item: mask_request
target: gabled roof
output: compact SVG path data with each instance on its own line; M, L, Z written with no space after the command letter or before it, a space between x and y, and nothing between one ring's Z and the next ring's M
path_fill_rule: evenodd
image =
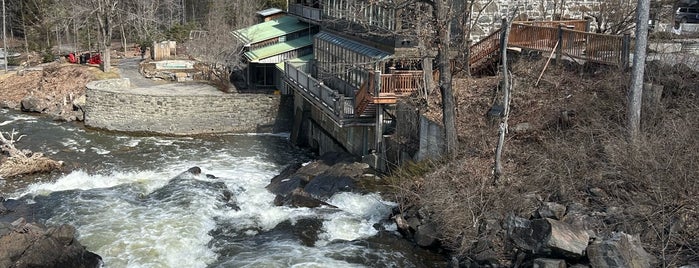
M326 32L321 32L315 35L315 37L321 40L323 40L335 45L346 48L355 52L369 57L373 59L380 60L386 59L392 56L390 53L374 48L352 40L348 39Z
M251 51L243 53L244 55L249 62L258 62L263 59L287 52L305 47L312 45L312 36L307 36L285 42L279 43L269 46L264 47Z
M277 37L284 36L288 34L304 30L310 26L307 23L301 22L295 18L290 16L283 16L276 19L253 25L249 27L233 31L232 34L237 38L247 45L256 43Z

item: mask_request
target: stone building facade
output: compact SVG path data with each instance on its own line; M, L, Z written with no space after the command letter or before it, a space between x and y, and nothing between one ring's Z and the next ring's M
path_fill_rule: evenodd
M510 17L517 10L517 20L548 20L571 19L591 19L590 26L594 29L596 23L593 17L599 15L606 17L615 16L622 16L624 12L632 11L635 6L636 1L632 0L476 0L478 1L474 6L471 17L476 20L472 33L473 38L476 39L487 34L500 27L502 17Z

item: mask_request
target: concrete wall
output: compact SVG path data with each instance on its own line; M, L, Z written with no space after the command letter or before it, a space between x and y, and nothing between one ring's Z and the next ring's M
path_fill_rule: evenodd
M360 156L367 154L369 149L374 149L374 127L361 127L363 126L341 128L335 124L333 120L325 115L321 110L304 100L300 94L295 93L294 103L294 110L298 113L306 114L304 116L298 116L297 119L303 121L295 123L295 129L292 133L292 138L295 143L308 146L320 154L327 152L338 151L346 151L355 155Z
M446 147L444 135L444 129L441 124L428 119L422 114L420 118L419 151L415 157L416 160L421 161L427 159L434 159L442 157L442 156L445 151Z
M128 79L117 79L91 82L87 85L85 115L85 124L90 127L119 131L138 132L148 132L164 134L183 135L232 132L239 133L282 132L290 130L293 117L293 100L291 96L256 94L230 94L221 92L209 86L201 84L171 84L147 88L130 88Z

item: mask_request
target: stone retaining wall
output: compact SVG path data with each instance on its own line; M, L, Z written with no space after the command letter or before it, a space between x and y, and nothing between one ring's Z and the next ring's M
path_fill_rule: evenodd
M136 132L146 132L163 134L184 135L215 133L264 133L289 131L292 119L293 98L287 96L260 94L234 94L224 93L204 85L171 84L147 88L130 88L128 78L92 82L87 85L87 99L85 107L85 124L90 127L119 131Z

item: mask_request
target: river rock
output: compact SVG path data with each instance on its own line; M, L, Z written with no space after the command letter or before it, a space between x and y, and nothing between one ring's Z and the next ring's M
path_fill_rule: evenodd
M601 241L596 241L589 245L587 249L588 258L592 267L597 268L628 267L626 268L645 268L654 267L655 259L643 249L638 238L624 233L614 233L608 238Z
M152 192L145 197L148 199L166 201L176 200L183 203L190 203L193 195L192 191L219 193L218 200L222 202L220 205L237 210L241 209L237 206L236 191L231 191L223 181L198 180L194 176L202 175L202 170L198 167L193 167L173 178L164 186ZM214 175L206 174L205 176L209 178ZM244 189L240 189L239 191L244 191Z
M355 186L354 180L350 177L346 176L338 176L328 175L322 174L324 175L319 175L314 178L304 187L304 191L317 198L321 198L322 199L330 197L336 193L341 192L348 192L353 190Z
M21 100L20 107L21 111L25 112L29 112L40 113L47 111L49 108L48 103L47 103L36 97L32 96L28 96Z
M27 223L23 219L19 219L8 226L6 222L0 228L3 234L0 238L0 267L15 267L19 268L32 267L68 267L83 268L101 267L102 263L101 257L93 253L86 250L75 238L76 232L75 228L69 225L61 225L57 227L52 227L46 228L37 224Z
M470 255L473 260L479 263L494 263L492 264L498 263L498 254L493 244L492 239L483 237L478 239L478 241L474 244L470 250Z
M590 237L586 230L575 227L566 223L550 219L536 219L532 221L516 217L510 217L508 220L508 236L514 243L519 248L531 253L539 253L554 252L572 258L578 258L583 257Z
M536 215L541 218L549 218L557 220L562 220L566 212L566 206L553 202L543 202L536 212Z
M277 195L275 199L275 204L281 205L288 204L293 206L314 207L328 204L321 200L329 198L339 192L349 192L358 190L358 182L364 179L375 181L375 178L370 176L364 176L370 167L367 164L354 162L357 158L347 153L326 153L317 160L304 165L300 164L291 165L284 169L279 175L274 177L266 188L271 192ZM315 202L309 199L317 199Z
M540 224L535 225L534 226L530 220L511 215L506 219L507 236L517 248L529 253L536 253L543 247L543 243L546 238L546 233L545 226Z
M278 206L301 207L313 208L322 206L335 207L323 201L317 199L313 197L302 189L295 189L290 193L286 195L277 195L273 203Z
M575 227L566 223L550 219L543 219L534 221L541 221L544 225L548 224L549 228L548 238L545 245L550 249L569 257L578 258L584 256L590 237L586 230Z
M437 246L439 241L438 238L439 234L434 224L427 222L423 222L417 229L415 232L414 237L415 242L420 246L425 247L432 247Z
M566 268L567 266L565 260L555 259L542 258L538 258L534 260L532 268Z
M10 101L0 101L0 109L15 109L17 106L18 105L14 102Z
M298 219L293 226L292 233L298 237L302 245L310 247L313 247L318 239L318 236L322 229L323 225L323 221L319 219L307 218L303 219Z
M271 182L266 187L271 193L279 195L287 195L292 191L297 188L302 188L308 182L305 180L300 175L294 174L302 167L302 163L296 163L288 166L278 175L272 178Z

